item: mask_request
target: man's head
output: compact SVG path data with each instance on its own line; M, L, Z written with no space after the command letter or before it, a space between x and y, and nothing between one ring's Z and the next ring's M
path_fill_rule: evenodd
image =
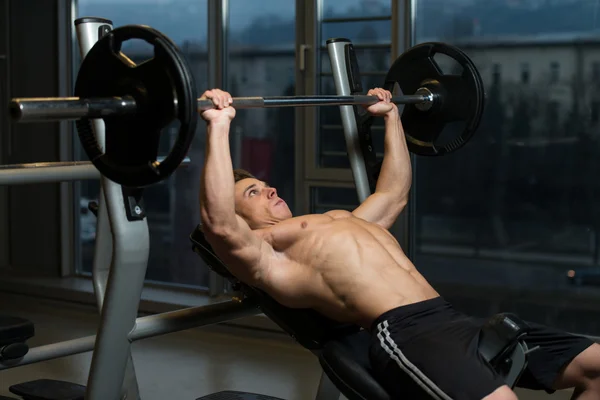
M271 187L266 183L257 179L250 173L242 169L234 169L235 191L235 208L236 214L243 218L247 222L251 229L260 229L272 225L292 217L292 214L286 202L278 197L276 189Z

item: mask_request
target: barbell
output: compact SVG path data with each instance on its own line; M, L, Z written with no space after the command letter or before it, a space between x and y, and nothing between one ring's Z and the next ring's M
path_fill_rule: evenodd
M8 104L12 120L18 122L38 122L64 120L76 120L77 131L83 148L90 160L104 176L124 186L143 187L168 178L186 156L195 133L199 111L214 107L211 101L198 99L192 74L185 59L177 47L167 36L152 28L140 25L127 25L112 30L97 41L82 61L75 84L74 97L52 98L15 98ZM405 105L401 118L409 150L420 155L443 155L457 150L471 138L477 129L483 113L485 94L481 78L475 66L468 56L456 47L443 43L431 42L414 46L395 60L385 78L384 88L393 92L396 85L406 94L393 96L392 102ZM367 105L379 102L376 96L326 96L233 97L232 106L237 109L250 108L358 105ZM154 57L137 65L121 52L122 43L132 39L141 39L153 46ZM172 122L179 122L179 132L170 153L160 162L156 161L161 131ZM464 68L460 75L444 74L433 58L437 52L449 56ZM447 144L439 145L435 142L447 124L456 121L465 122L465 129ZM93 131L91 119L102 118L105 124L105 149L101 150Z

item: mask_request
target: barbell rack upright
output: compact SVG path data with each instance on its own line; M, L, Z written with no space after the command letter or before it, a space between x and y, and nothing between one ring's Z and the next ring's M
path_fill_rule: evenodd
M149 256L149 231L146 217L129 222L124 205L125 195L120 185L102 176L99 202L97 238L94 251L93 280L96 299L101 316L95 342L85 396L86 400L127 399L139 399L139 390L131 353L131 344L128 335L134 329ZM100 18L81 18L74 21L82 60L101 37L112 30L112 21ZM93 121L93 128L99 145L104 149L105 143L105 130L104 121L98 119ZM66 108L62 105L53 111Z

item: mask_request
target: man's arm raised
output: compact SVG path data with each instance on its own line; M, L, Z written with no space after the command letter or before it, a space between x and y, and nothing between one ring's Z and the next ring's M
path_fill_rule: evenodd
M268 244L253 234L247 223L235 214L235 185L229 143L229 132L231 121L235 116L235 109L230 106L232 100L228 93L215 89L204 93L203 98L211 99L216 108L202 112L202 118L207 121L207 136L205 162L201 178L200 193L201 216L204 234L216 253L235 276L242 281L251 285L259 285L268 271L273 250Z
M397 106L391 102L391 93L382 89L372 89L367 94L377 96L382 101L368 107L368 111L375 115L383 116L385 121L384 156L381 170L378 178L375 192L364 201L353 213L357 217L379 224L387 229L391 227L407 203L412 182L412 171L410 158Z

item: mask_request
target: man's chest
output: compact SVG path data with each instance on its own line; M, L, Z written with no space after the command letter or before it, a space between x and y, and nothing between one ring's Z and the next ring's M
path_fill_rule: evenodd
M279 223L260 232L262 239L272 246L275 251L282 252L295 252L299 248L304 248L314 242L318 241L327 234L328 229L334 221L330 216L318 215L309 215L293 218Z

